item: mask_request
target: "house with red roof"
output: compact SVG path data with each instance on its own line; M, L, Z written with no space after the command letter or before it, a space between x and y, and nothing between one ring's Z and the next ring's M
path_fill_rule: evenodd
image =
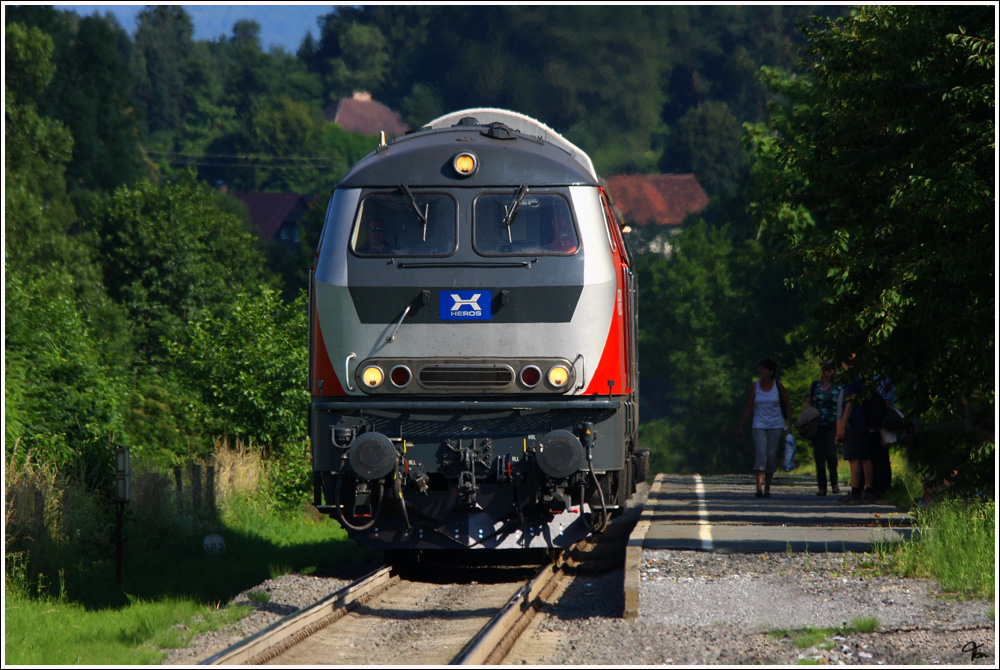
M366 136L378 135L380 131L385 131L387 137L391 137L401 135L409 131L409 127L398 114L383 104L373 100L371 94L366 92L355 92L352 97L340 99L323 110L328 121L335 123L347 131Z
M659 175L620 175L606 178L606 187L623 217L625 224L635 226L653 225L668 226L677 232L688 215L701 213L708 204L709 198L694 174L663 174Z
M300 241L298 225L316 198L296 193L232 192L234 196L246 204L248 208L250 222L264 240L278 240L291 244L296 244Z

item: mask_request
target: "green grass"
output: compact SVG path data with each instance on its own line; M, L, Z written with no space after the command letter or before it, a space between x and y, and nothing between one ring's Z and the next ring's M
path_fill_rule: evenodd
M270 594L266 591L260 590L252 590L247 593L247 596L250 601L259 604L266 604L270 602L271 598Z
M948 592L967 598L990 599L995 598L995 502L988 500L963 500L943 498L935 501L928 510L918 506L924 493L921 478L909 469L903 452L893 449L890 454L894 476L891 488L883 498L901 510L912 512L914 531L907 542L876 544L866 563L872 568L905 577L933 578ZM816 476L810 452L808 459L800 449L797 468L792 473ZM848 486L846 463L842 463L840 474L841 488Z
M832 648L830 640L828 638L837 633L836 629L808 627L796 632L792 637L792 642L795 647L799 649L804 649L812 647L825 648Z
M115 585L113 559L72 565L29 576L22 557L9 554L4 606L6 663L17 665L45 664L50 665L79 664L106 665L158 663L165 656L161 649L183 646L193 635L206 630L215 630L253 611L249 608L219 609L231 597L272 577L296 571L312 572L372 556L347 539L337 523L327 519L318 520L306 513L278 513L247 500L235 501L211 530L223 535L227 546L225 554L205 555L200 542L205 532L191 530L159 543L125 538L122 586Z
M795 630L779 629L769 631L768 635L775 638L788 638L797 649L804 649L815 648L825 650L834 649L834 642L831 638L836 635L842 635L854 632L871 633L879 629L880 623L876 617L855 617L847 626L839 628L833 627L807 627ZM798 664L816 664L815 659L799 659Z
M877 631L880 627L880 623L876 617L859 617L852 619L850 626L850 632L872 633Z
M154 602L135 601L125 608L91 611L78 604L49 598L32 599L7 591L5 595L5 646L6 662L12 665L61 665L76 664L99 665L150 664L159 663L165 656L160 649L182 647L196 634L209 630L215 630L250 613L251 608L231 608L224 610L214 610L192 600L169 598ZM175 627L182 622L185 628Z
M995 599L995 501L943 499L935 502L929 509L914 511L916 531L907 542L878 546L873 554L877 567L905 577L933 577L945 591L967 598Z

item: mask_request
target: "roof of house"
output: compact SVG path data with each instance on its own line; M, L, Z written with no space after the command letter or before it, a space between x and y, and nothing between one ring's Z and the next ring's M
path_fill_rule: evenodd
M381 103L373 100L369 94L359 92L354 94L352 98L344 98L328 106L324 111L327 120L337 124L348 131L362 135L375 135L384 130L389 137L401 135L408 131L409 127L398 114Z
M665 175L620 175L606 178L607 188L626 222L639 225L652 224L679 226L688 215L700 213L707 205L710 200L693 173L680 175L667 174Z
M248 206L250 222L259 232L262 239L270 239L277 235L283 223L293 217L297 219L300 214L309 208L313 198L296 193L233 192L233 195L242 201Z

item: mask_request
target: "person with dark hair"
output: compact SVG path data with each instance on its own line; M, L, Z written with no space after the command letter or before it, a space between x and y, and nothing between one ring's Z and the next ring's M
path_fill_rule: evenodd
M355 249L356 253L364 255L385 255L393 253L394 249L386 240L385 229L385 224L383 220L379 218L371 218L365 225L365 230L367 234L367 238L364 244Z
M752 435L755 449L754 470L756 474L756 497L771 497L770 489L774 473L777 468L777 454L787 428L790 404L786 390L776 379L777 363L769 358L759 362L758 372L760 378L752 383L736 436L741 440L746 420L753 414Z
M814 407L820 414L818 431L812 438L813 453L818 486L817 495L823 496L827 494L827 470L829 474L829 479L834 495L840 492L838 478L838 449L836 439L839 400L843 388L833 383L833 365L831 360L823 360L821 364L821 380L813 382L805 403Z
M852 491L837 500L843 504L875 503L877 495L887 489L891 481L891 468L887 449L883 443L879 429L887 411L887 405L892 403L894 395L889 384L876 378L871 384L858 375L844 387L843 393L844 411L838 423L836 440L843 443L844 459L850 462ZM854 367L849 363L842 363L845 372ZM877 466L872 462L877 459Z

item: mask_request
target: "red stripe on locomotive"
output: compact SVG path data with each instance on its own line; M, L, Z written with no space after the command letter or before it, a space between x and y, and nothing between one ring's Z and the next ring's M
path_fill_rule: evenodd
M323 396L347 396L335 372L327 351L315 307L312 311L312 340L310 347L312 352L311 361L312 368L310 378L312 382L311 394L316 397ZM317 385L320 381L324 382L322 388Z

